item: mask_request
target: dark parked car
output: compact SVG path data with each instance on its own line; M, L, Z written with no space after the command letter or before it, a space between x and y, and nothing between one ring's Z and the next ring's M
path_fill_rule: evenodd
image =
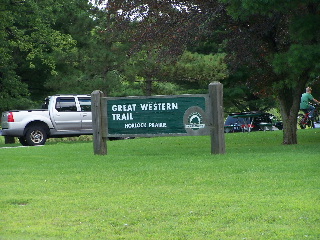
M282 130L283 126L282 121L280 121L272 114L264 112L239 112L237 113L230 113L227 118L224 125L225 131L226 132L235 132L248 131L271 130Z

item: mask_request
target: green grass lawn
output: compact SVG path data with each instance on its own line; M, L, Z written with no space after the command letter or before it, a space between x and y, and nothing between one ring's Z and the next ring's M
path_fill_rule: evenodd
M0 148L0 155L0 239L142 239L281 239L320 239L320 129L298 130L299 145L282 146L282 131L226 134L227 154L221 155L210 155L210 137L180 137L146 138L108 142L108 156L94 156L92 142L53 142L41 147ZM5 146L1 137L0 147ZM8 146L20 146L16 144Z

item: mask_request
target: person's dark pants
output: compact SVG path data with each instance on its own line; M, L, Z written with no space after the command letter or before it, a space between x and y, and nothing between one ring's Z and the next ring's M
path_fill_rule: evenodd
M315 109L315 107L311 105L310 106L308 109L301 109L304 113L308 113L309 111L309 117L312 118L313 118L314 113Z

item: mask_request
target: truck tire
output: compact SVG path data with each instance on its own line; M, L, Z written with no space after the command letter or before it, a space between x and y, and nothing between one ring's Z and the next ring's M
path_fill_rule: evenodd
M43 127L41 126L35 125L28 128L25 135L25 138L27 145L32 146L40 145L44 145L47 139L47 134Z

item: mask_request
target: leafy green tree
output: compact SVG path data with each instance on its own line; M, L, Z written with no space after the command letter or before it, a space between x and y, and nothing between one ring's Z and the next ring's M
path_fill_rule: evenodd
M63 32L71 35L77 42L76 47L76 51L71 55L61 58L57 67L59 74L49 77L45 86L55 92L80 94L81 93L90 93L97 88L108 95L125 95L126 90L135 92L136 84L128 84L127 78L124 74L126 63L129 59L127 53L130 47L129 43L118 41L109 41L112 32L106 30L108 25L113 23L106 16L104 12L84 4L85 5L76 11L74 6L66 9L58 20L57 28ZM71 64L64 64L68 62Z
M230 76L223 81L225 91L224 92L224 103L225 111L231 112L235 112L264 111L268 111L273 108L277 108L277 102L274 96L269 94L265 92L264 93L265 89L251 89L246 83L250 78L251 71L245 68L241 68L229 75Z
M176 77L181 79L185 81L196 82L202 87L207 88L209 83L213 81L221 81L227 77L228 73L227 64L224 62L225 54L221 53L222 54L206 54L192 53L186 50L181 56L174 67L174 72Z
M20 102L25 103L27 99L28 95L27 85L21 82L19 76L16 75L15 70L17 66L13 60L13 55L12 50L14 47L15 43L9 40L11 35L9 27L12 25L13 19L11 13L7 9L7 4L11 3L8 1L2 1L0 5L0 57L0 111L16 106Z
M55 14L57 10L63 8L63 1L44 1L40 2L35 0L25 1L2 0L0 6L1 23L0 24L0 43L1 63L0 67L1 103L1 111L13 107L26 107L31 103L30 99L30 95L38 85L43 86L44 76L57 74L56 67L56 56L66 55L74 49L75 42L70 35L61 33L51 27L56 21L57 14Z
M281 113L284 125L284 131L283 144L297 144L296 125L297 115L299 108L300 97L307 83L311 83L320 74L319 63L320 52L319 37L320 31L318 27L320 22L319 13L320 3L316 1L243 1L223 0L227 5L228 12L233 18L233 23L230 27L230 35L234 36L229 38L229 45L232 50L237 53L234 62L240 62L250 67L252 75L248 82L249 85L258 89L263 89L276 95L280 103ZM242 48L235 49L240 46Z
M127 30L137 47L151 41L166 46L165 50L170 50L170 56L176 56L182 53L187 47L204 38L212 38L212 32L217 33L227 41L226 48L230 72L234 73L244 67L250 74L244 81L245 86L253 93L258 93L258 97L265 95L275 95L279 101L284 125L283 144L297 144L296 125L300 97L306 84L314 81L319 74L319 11L319 1L315 0L294 1L274 0L267 1L245 0L217 0L207 1L201 0L173 2L169 1L159 1L145 0L143 1L108 1L108 8L110 16L118 19L117 29ZM128 28L135 19L138 28L132 29Z
M128 81L135 82L139 82L143 90L143 95L162 94L168 94L168 91L172 93L173 89L177 89L176 85L171 82L170 75L171 68L170 67L170 62L163 61L163 58L159 57L159 52L157 46L145 46L146 49L142 49L131 54L124 65L123 74Z
M218 67L218 62L222 62L223 56L219 56L198 54L194 51L186 52L190 42L195 43L198 41L197 36L199 25L199 15L184 10L183 6L179 11L179 6L174 7L170 1L162 1L158 3L153 1L147 1L139 2L132 1L131 4L115 1L108 1L108 10L107 12L114 23L107 26L107 30L112 33L107 41L118 41L127 42L130 46L128 53L128 61L124 70L124 74L127 78L145 82L145 94L149 95L160 89L157 87L168 85L171 90L175 89L181 89L186 86L192 86L195 88L203 88L206 82L222 78L219 76L211 77L216 73L223 75L228 74L223 70L225 63ZM203 82L196 82L203 75L200 68L210 74L206 79L201 79ZM214 59L214 63L209 62ZM179 88L174 87L172 86L179 86Z

